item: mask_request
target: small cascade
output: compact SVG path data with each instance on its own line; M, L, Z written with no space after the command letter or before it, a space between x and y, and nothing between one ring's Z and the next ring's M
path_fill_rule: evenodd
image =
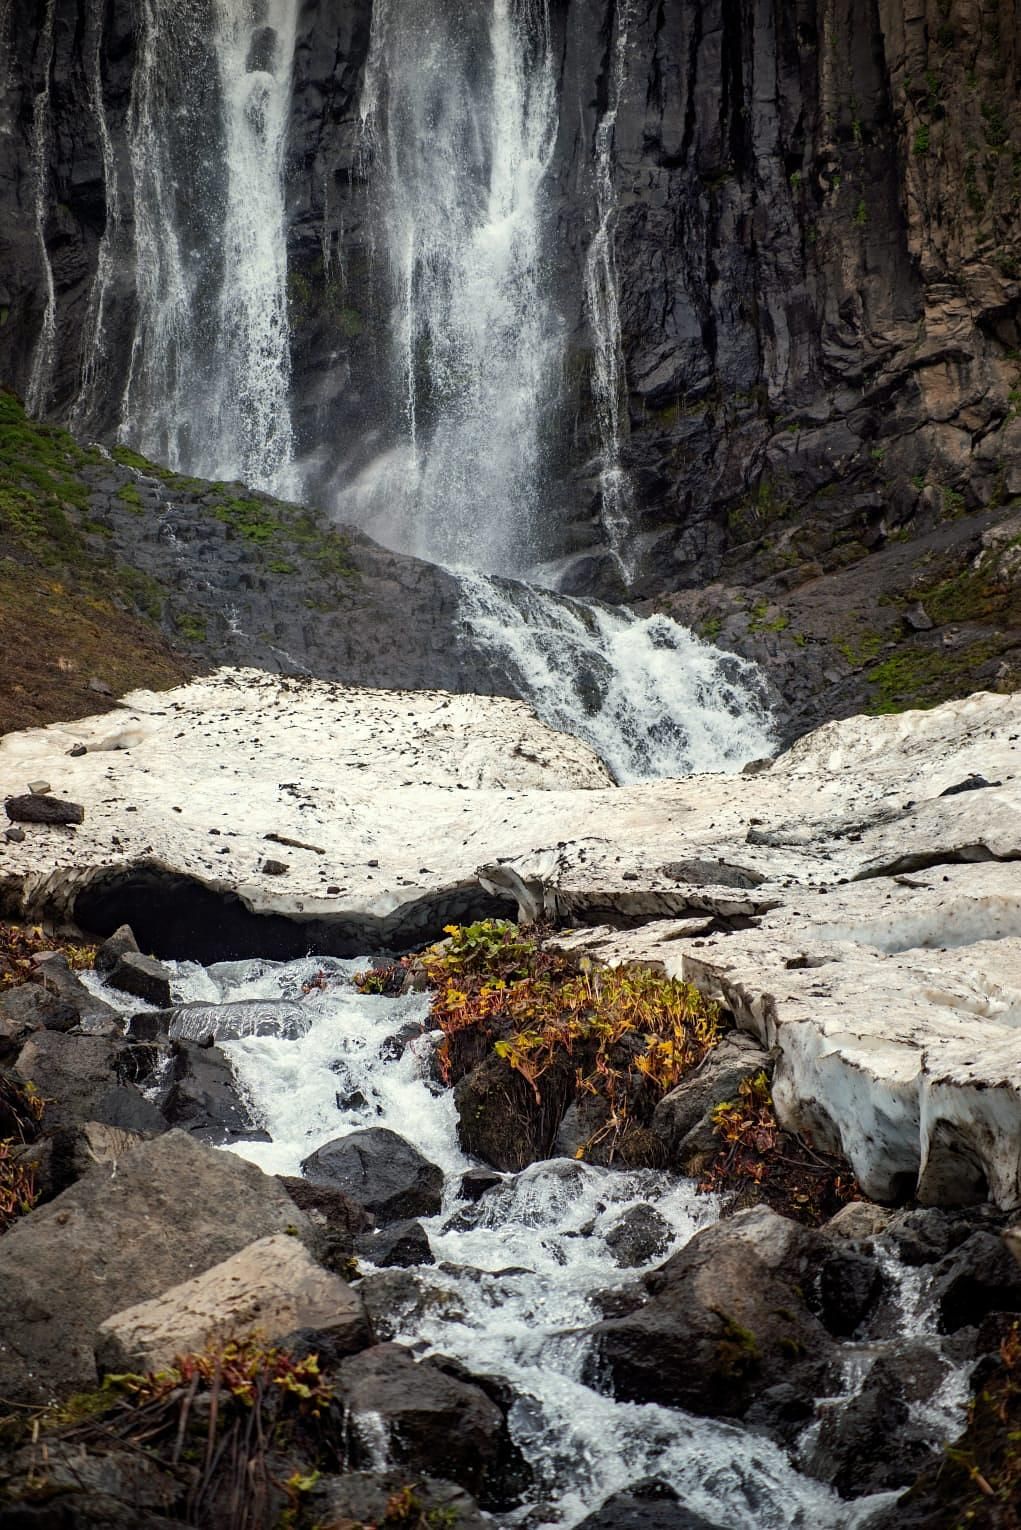
M141 0L141 26L129 125L139 314L122 410L120 438L160 461L215 480L238 478L274 493L296 493L290 408L290 359L287 296L284 166L298 0L217 0L211 12L190 0ZM180 104L195 99L194 111Z
M361 108L370 177L377 177L383 202L383 237L393 284L394 373L411 461L399 507L384 506L390 541L405 550L447 565L464 563L492 572L520 573L539 560L544 416L556 385L560 340L542 270L541 187L552 156L557 120L547 0L496 0L472 10L432 0L384 0L373 7L373 34Z
M51 113L50 99L51 75L54 58L54 34L55 0L47 0L45 14L39 42L39 55L45 71L41 88L36 94L33 109L33 155L35 219L40 257L46 290L46 304L39 336L36 344L25 403L30 414L39 417L45 413L49 400L56 357L56 294L53 270L46 241L46 226L49 202L49 176Z
M585 260L585 302L595 344L592 388L602 446L602 462L599 480L602 520L609 547L627 583L634 576L629 553L633 500L631 480L621 464L622 433L626 428L626 391L614 238L618 204L613 175L613 154L616 125L627 74L628 47L634 0L618 0L615 35L611 52L609 99L595 135L595 183L598 224Z
M775 747L766 693L757 667L702 641L664 615L641 618L626 610L565 597L531 585L462 573L461 617L472 639L548 724L587 741L622 784L650 778L739 769L750 760L771 753Z

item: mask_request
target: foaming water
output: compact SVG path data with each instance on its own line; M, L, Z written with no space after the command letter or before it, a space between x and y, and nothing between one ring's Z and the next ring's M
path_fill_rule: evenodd
M461 571L461 617L474 642L529 700L544 721L591 744L621 784L651 778L740 769L746 762L772 752L774 741L767 696L757 667L711 646L663 615L642 618L626 610L568 598L529 585L469 575Z
M652 1171L615 1171L562 1159L542 1162L504 1180L475 1203L461 1199L460 1176L471 1165L457 1144L453 1094L431 1081L427 999L416 995L390 1000L359 995L349 980L367 962L310 958L296 962L249 961L175 968L174 1002L293 1002L307 1009L308 1029L292 1040L265 1035L224 1043L243 1095L273 1141L237 1144L233 1150L273 1173L296 1173L304 1157L328 1140L371 1125L394 1129L442 1168L447 1177L442 1212L424 1223L437 1263L408 1273L381 1319L381 1336L410 1345L418 1355L435 1352L459 1359L473 1372L503 1378L513 1390L510 1429L535 1474L528 1502L505 1522L527 1521L531 1530L568 1530L612 1494L649 1475L667 1480L690 1510L729 1530L852 1530L886 1499L846 1503L796 1468L783 1450L735 1425L649 1404L620 1403L587 1385L585 1328L601 1318L600 1294L632 1282L641 1270L621 1267L614 1255L613 1232L624 1212L651 1207L666 1229L655 1264L719 1215L715 1198L698 1195L693 1182ZM388 1466L389 1438L385 1419L357 1418L360 1435L371 1429L378 1468ZM956 1428L954 1381L948 1377L945 1397L934 1398L933 1431ZM914 1285L909 1277L897 1295L909 1334L916 1320ZM413 1021L423 1032L400 1056L391 1039ZM848 1377L858 1358L849 1345Z

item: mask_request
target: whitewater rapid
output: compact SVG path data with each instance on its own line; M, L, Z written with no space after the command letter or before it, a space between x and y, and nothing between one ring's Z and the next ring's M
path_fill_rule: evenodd
M191 963L173 963L175 1003L297 1000L307 1013L307 1030L295 1040L263 1034L221 1044L233 1067L240 1093L272 1140L235 1143L231 1149L271 1173L298 1174L303 1158L330 1139L367 1127L388 1127L413 1143L446 1177L442 1212L423 1222L437 1263L400 1273L380 1336L409 1346L418 1357L434 1352L457 1358L475 1373L501 1377L514 1391L509 1425L535 1476L526 1504L505 1519L538 1530L568 1530L612 1495L651 1475L668 1481L686 1507L728 1530L856 1530L890 1495L848 1503L799 1470L780 1448L736 1425L650 1404L620 1403L594 1390L582 1379L587 1354L582 1330L601 1319L600 1295L633 1281L643 1270L621 1268L607 1239L625 1211L651 1205L670 1227L670 1242L651 1263L657 1264L719 1216L716 1199L698 1194L694 1182L654 1171L606 1170L564 1158L539 1162L470 1203L461 1196L460 1176L475 1164L458 1147L453 1092L436 1086L426 1065L438 1035L428 1033L428 996L390 999L360 995L351 979L368 961L310 957L297 962L239 961L203 968ZM932 1321L921 1298L920 1275L890 1262L904 1336L926 1332ZM964 1373L957 1373L929 1412L933 1438L947 1438L960 1422ZM878 1350L866 1343L844 1345L845 1395L852 1396ZM392 1037L411 1021L424 1032L395 1058ZM126 1011L140 1008L137 1002L102 986L103 997ZM384 1455L387 1443L376 1418L363 1422ZM371 1261L361 1260L366 1279L375 1278Z

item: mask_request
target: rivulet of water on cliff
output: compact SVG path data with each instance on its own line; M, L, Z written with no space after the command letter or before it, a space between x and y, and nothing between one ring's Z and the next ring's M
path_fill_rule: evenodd
M592 743L621 780L737 767L770 747L768 709L754 669L702 643L664 616L652 620L562 597L542 585L539 567L562 551L545 439L556 410L566 337L550 292L546 186L558 125L548 0L495 0L469 5L440 0L377 0L361 111L372 200L380 204L379 241L390 277L392 394L404 441L342 496L342 509L388 545L446 565L462 575L462 616L467 632L498 673L529 698L547 721ZM626 395L614 253L613 140L624 82L630 0L625 0L613 29L608 102L598 122L593 145L592 239L585 265L585 303L593 336L592 387L602 444L600 482L605 538L622 571L627 572L628 479L620 464Z

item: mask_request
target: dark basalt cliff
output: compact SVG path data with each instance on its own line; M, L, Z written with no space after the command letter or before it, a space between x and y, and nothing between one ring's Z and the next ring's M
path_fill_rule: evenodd
M557 444L551 498L576 592L621 595L600 524L592 356L581 269L597 223L595 135L615 89L615 48L627 33L614 138L615 250L627 392L621 457L632 478L637 574L632 592L773 666L805 720L867 702L898 704L931 694L936 653L952 649L958 677L942 689L1015 683L1019 672L1013 575L950 592L989 548L980 540L1021 501L1021 19L1016 5L989 0L553 0L552 13L561 105L559 136L547 193L554 286L568 336L561 398L549 402ZM42 241L53 273L54 365L45 411L66 419L89 367L87 316L108 204L103 152L126 178L125 128L144 1L7 0L0 82L0 377L25 393L49 304ZM358 106L370 36L371 0L319 5L300 6L287 181L295 433L317 497L388 445L386 278L372 257L372 209ZM117 270L108 382L79 427L109 436L131 336L134 277L127 255ZM199 114L212 86L196 65L185 109Z

